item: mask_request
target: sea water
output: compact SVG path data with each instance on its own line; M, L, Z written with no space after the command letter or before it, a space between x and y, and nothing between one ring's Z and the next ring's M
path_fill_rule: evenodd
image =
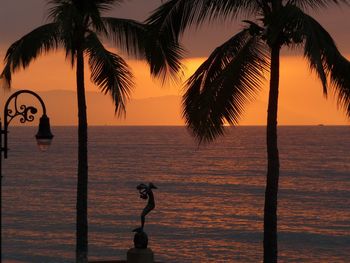
M133 229L140 225L140 214L147 201L140 199L136 188L137 184L152 182L159 188L155 190L156 208L147 215L145 229L149 237L149 246L155 253L156 260L168 263L207 262L262 262L264 189L266 176L265 127L245 127L229 128L226 134L213 143L199 146L184 127L106 127L89 127L89 203L89 260L125 259L127 250L133 246ZM279 262L350 262L350 127L311 126L307 127L279 127L279 148L281 165L278 208L278 218ZM37 151L33 136L36 132L33 127L10 127L8 159L3 160L2 177L2 250L4 262L74 262L75 252L75 217L77 170L77 129L73 127L53 127L54 139L48 151L44 153Z

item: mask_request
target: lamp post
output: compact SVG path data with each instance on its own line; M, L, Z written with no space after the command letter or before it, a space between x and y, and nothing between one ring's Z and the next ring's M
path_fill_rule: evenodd
M7 143L8 145L8 127L11 122L14 118L19 117L21 123L31 122L34 120L34 116L37 112L37 110L34 106L19 105L17 100L20 94L28 94L34 96L40 103L42 107L43 114L40 119L38 132L35 136L39 147L43 151L47 149L50 144L53 137L50 128L49 119L46 114L46 108L44 103L40 96L34 92L29 90L21 90L12 94L7 100L4 107L4 116L3 120L4 124L4 128L2 128L2 123L0 119L0 123L0 187L0 262L2 262L2 251L1 247L2 229L2 157L3 155L5 160L7 158L8 150ZM11 107L11 103L13 100L13 110Z

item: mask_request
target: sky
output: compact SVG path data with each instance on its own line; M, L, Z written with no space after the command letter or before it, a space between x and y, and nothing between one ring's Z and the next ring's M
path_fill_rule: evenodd
M119 119L114 116L113 104L109 98L101 99L97 93L93 93L88 105L93 113L89 114L89 124L96 125L108 124L113 125L179 125L183 124L179 97L184 92L181 83L161 85L159 81L150 78L148 66L143 62L123 56L128 62L135 76L136 85L130 103L130 113L124 118ZM330 95L327 99L323 96L321 84L309 70L306 61L296 52L291 53L283 51L281 60L279 124L284 125L313 125L317 124L338 125L348 125L349 121L342 110L337 109L336 100ZM75 92L75 72L65 60L62 50L41 57L28 68L13 75L13 89L30 89L45 94L50 91L66 90ZM9 45L28 32L47 21L45 15L48 6L44 0L0 0L0 57L3 58ZM184 81L205 59L214 49L242 27L242 22L238 21L231 23L206 25L198 29L191 29L183 36L182 41L187 51L184 63L186 67ZM310 12L327 30L332 36L343 55L350 59L350 7L343 6ZM109 12L108 16L129 18L142 21L162 2L159 0L129 0ZM247 105L246 112L243 116L240 125L264 125L266 120L267 94L268 90L266 81L264 88L254 101ZM60 102L47 104L48 112L54 112L51 122L55 125L76 124L72 119L76 119L76 106L73 102L70 106L72 116L66 119L55 112L59 112ZM156 114L146 121L144 115L146 111L157 112L159 109L149 109L158 103L162 105L161 112L169 112L169 114ZM86 71L86 89L90 92L98 92L98 88L89 82L89 71ZM108 118L101 121L95 111L103 108L108 113ZM149 104L145 103L149 98L156 99L157 103ZM106 43L110 50L118 52L111 44ZM174 103L164 103L173 95ZM9 94L0 91L1 97L5 97Z

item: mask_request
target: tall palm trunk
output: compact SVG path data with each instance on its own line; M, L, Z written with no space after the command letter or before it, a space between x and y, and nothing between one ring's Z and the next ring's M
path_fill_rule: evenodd
M279 175L279 156L277 142L277 119L278 99L279 77L279 73L280 45L274 45L271 49L271 66L270 73L271 71L270 85L268 109L267 126L267 149L268 161L267 178L265 196L264 219L264 263L273 263L277 262L277 199Z
M83 51L78 48L77 55L77 67L76 71L77 87L78 113L79 124L78 125L78 181L77 185L76 224L76 263L87 263L88 235L87 208L87 202L88 170L87 147L87 122L86 105L84 81L84 64Z

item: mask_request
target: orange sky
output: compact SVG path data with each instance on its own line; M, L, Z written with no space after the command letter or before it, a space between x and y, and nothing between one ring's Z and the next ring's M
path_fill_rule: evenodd
M280 93L279 108L279 124L288 125L326 124L345 125L350 124L342 110L337 110L335 99L330 95L327 101L323 96L321 84L311 72L302 57L282 55L281 63ZM141 61L128 60L136 78L136 88L133 93L126 119L117 119L114 115L113 106L109 98L104 99L90 99L88 107L98 110L104 108L104 114L109 115L107 119L99 120L99 114L89 113L89 124L95 125L112 124L150 124L154 125L169 124L173 125L182 124L180 107L179 102L168 104L169 109L163 109L166 105L162 105L161 112L172 112L168 115L155 115L148 120L145 115L147 111L157 112L159 109L151 109L147 103L133 103L133 101L146 98L173 95L180 96L182 93L181 84L161 87L160 81L150 79L147 65ZM70 90L75 91L75 74L68 62L65 61L63 52L56 53L41 57L26 70L14 74L13 89L30 89L35 91L60 90ZM36 26L43 23L44 0L33 0L30 5L18 0L3 0L0 11L0 57L4 57L5 52L9 44ZM226 26L222 27L212 26L184 36L184 44L189 50L188 57L185 62L187 69L186 73L187 77L196 69L213 48L224 41L234 31L235 33L241 23L237 22L234 28ZM349 24L348 20L350 13L349 9L333 8L325 16L319 13L316 16L336 40L340 50L350 58L349 35ZM266 125L267 86L265 87L255 102L247 105L247 111L240 123L244 125ZM147 2L135 0L127 3L123 10L112 10L112 15L118 16L122 14L142 20L147 16L147 12L142 12L142 8L135 9L135 5L147 7L151 10L158 5L160 1L151 0ZM57 112L56 116L51 117L53 124L75 124L70 120L65 120L52 105L51 112ZM89 72L86 70L86 85L87 91L99 91L88 80ZM68 118L76 119L76 104L71 104L71 110L66 113L73 115ZM15 10L16 2L21 3L22 8L17 10L18 16L8 15ZM10 25L9 21L15 21L12 28L4 25ZM1 97L7 96L1 92ZM28 20L24 23L21 19ZM47 105L49 111L50 105ZM206 37L210 34L210 38Z
M334 97L330 94L327 100L323 95L322 87L316 76L309 71L308 66L303 58L295 56L282 56L281 61L280 92L279 107L279 124L286 125L315 125L319 124L336 125L345 125L349 123L343 111L337 109ZM88 110L90 107L89 125L131 125L144 124L157 125L179 125L183 124L181 117L180 101L161 104L150 104L144 103L133 104L133 102L142 99L172 95L181 96L183 91L180 83L176 85L166 85L162 87L160 81L150 78L148 68L144 62L129 60L128 62L134 73L136 81L136 86L127 113L126 119L119 119L114 116L113 104L108 96L101 97L97 94L88 100ZM14 76L13 89L29 89L41 92L49 90L68 90L75 91L75 74L69 64L65 62L63 53L59 52L53 55L44 56L32 64L28 70L18 72ZM247 105L246 111L240 124L245 125L265 125L266 119L267 93L268 89L266 81L265 87L254 102ZM76 118L76 107L74 99L70 106L66 105L72 109L60 116L58 109L62 102L52 106L47 105L48 110L55 114L51 117L53 124L66 125L74 125L74 121L70 120ZM187 58L185 64L187 69L185 78L191 74L205 58ZM87 91L99 91L89 80L89 70L86 74L86 85ZM159 108L151 109L152 105ZM73 116L68 117L69 113Z

